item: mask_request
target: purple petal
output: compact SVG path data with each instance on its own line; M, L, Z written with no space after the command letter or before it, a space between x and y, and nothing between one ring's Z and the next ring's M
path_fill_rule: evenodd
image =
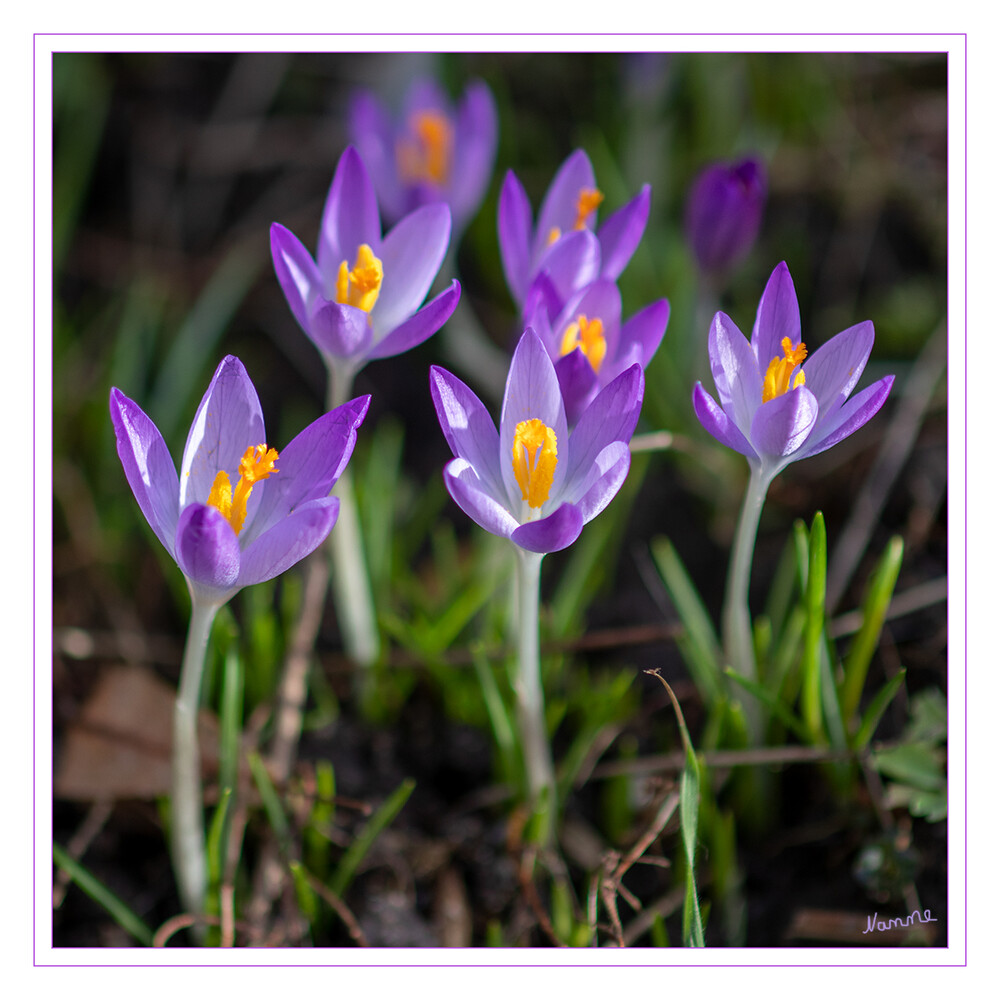
M461 293L461 288L458 280L453 280L451 285L377 343L366 355L369 360L388 357L402 353L423 342L440 329L453 313L458 303Z
M218 471L225 471L235 485L239 462L248 447L266 443L263 418L257 394L242 363L234 356L227 356L219 365L199 406L189 432L182 460L180 478L180 507L184 508L191 503L206 503ZM248 521L252 516L260 499L251 493L247 508Z
M261 490L261 500L253 521L246 523L239 537L245 550L253 540L309 501L327 496L346 466L356 444L357 432L368 410L371 397L362 395L325 414L304 429L280 451L275 473L253 490Z
M511 540L523 548L533 552L546 553L560 550L570 545L579 537L584 522L582 514L578 507L570 503L564 503L545 518L520 525L510 535Z
M722 408L746 438L750 438L750 429L754 415L761 404L763 381L750 345L742 333L726 314L720 312L715 315L710 329L708 345L711 370Z
M457 457L447 464L444 470L445 485L449 493L461 509L482 528L501 537L510 537L519 524L506 507L489 492L489 488L465 458Z
M408 88L404 99L402 111L403 124L405 128L412 117L422 112L433 111L443 113L450 118L450 102L439 84L432 77L421 77L412 81Z
M227 595L234 589L240 571L241 555L237 536L230 524L217 508L203 503L192 503L183 510L178 520L175 538L175 558L184 575L201 590L218 596Z
M545 251L538 264L536 272L546 274L556 291L560 308L577 291L595 280L600 269L601 251L599 240L589 229L572 232L560 238Z
M803 444L816 424L818 405L815 397L806 386L801 386L781 395L760 406L753 418L750 440L760 456L783 458L790 456Z
M650 208L650 187L647 183L633 199L608 217L598 230L602 258L601 277L613 280L619 276L633 255L647 224Z
M485 407L473 391L462 381L442 368L430 366L430 389L437 416L449 447L455 456L464 460L475 470L486 491L498 501L505 501L506 493L499 466L500 452L498 431Z
M309 306L315 297L324 294L323 280L310 254L290 230L277 223L273 223L270 232L272 258L276 276L294 316L305 333L311 336L309 324Z
M507 171L500 194L498 209L498 234L502 266L507 284L516 303L522 304L526 296L530 269L531 209L526 193L513 171Z
M339 161L324 208L317 257L318 268L329 286L335 280L341 262L346 261L353 267L360 244L368 243L377 257L381 255L381 226L375 192L369 175L357 150L348 145Z
M379 204L388 217L395 219L403 214L403 197L398 175L395 148L394 128L385 108L375 96L367 92L359 92L350 99L348 111L348 129L352 144L356 147L375 186Z
M493 96L486 84L479 80L469 83L457 113L455 127L455 155L451 181L451 199L456 229L461 229L479 207L489 183L496 155L498 136L498 116Z
M179 483L176 469L162 436L152 421L135 403L116 388L111 388L109 403L118 452L126 477L143 514L157 537L173 557L174 551L174 537L178 516Z
M532 250L532 259L537 262L548 245L550 233L554 228L565 234L573 230L576 220L578 199L583 189L592 189L596 186L593 170L588 157L581 148L571 154L560 167L545 196L539 214Z
M692 400L696 415L703 427L714 437L723 444L756 461L758 457L752 446L739 429L710 395L705 391L699 381L694 387Z
M279 520L249 544L243 552L237 585L241 587L269 580L277 576L313 552L327 538L335 523L339 512L340 500L335 497L321 497L306 502Z
M528 328L521 337L515 349L506 385L500 423L500 463L510 509L518 509L521 502L521 490L514 475L512 453L516 425L522 421L538 419L555 432L558 454L565 454L569 439L564 407L554 367L544 347L534 331ZM550 495L558 496L560 487L565 474L565 463L557 460Z
M560 359L555 363L555 369L566 412L567 424L573 428L596 395L599 385L598 379L590 363L578 347Z
M772 273L760 300L751 339L751 344L762 379L772 359L783 356L782 339L787 336L794 347L801 342L801 327L799 309L793 282L785 262L781 262Z
M308 331L311 339L324 354L336 359L356 359L366 356L372 337L372 327L369 314L363 310L354 306L340 304L317 298L310 311Z
M810 391L818 398L820 422L831 408L842 405L850 395L863 372L874 343L874 328L871 321L865 321L841 332L822 345L808 357L802 367Z
M669 320L670 310L669 302L664 298L653 302L626 321L621 328L617 353L618 358L638 347L639 361L644 368L648 365L662 341Z
M630 467L631 453L627 443L615 441L611 443L599 453L592 467L591 480L578 504L584 523L587 523L603 510L619 491L627 476Z
M894 375L889 375L861 391L838 410L829 412L825 420L818 426L805 446L803 455L798 457L808 457L826 450L856 431L873 417L883 405L888 396L894 381Z
M621 294L615 282L599 279L589 283L569 299L553 325L554 342L558 351L567 327L576 321L581 314L590 319L599 318L602 322L604 335L607 345L607 358L613 358L617 351L621 321Z
M440 202L417 209L401 220L386 236L382 246L383 281L378 300L372 310L372 322L380 337L389 333L416 312L426 296L441 266L447 249L451 228L451 214L446 204Z

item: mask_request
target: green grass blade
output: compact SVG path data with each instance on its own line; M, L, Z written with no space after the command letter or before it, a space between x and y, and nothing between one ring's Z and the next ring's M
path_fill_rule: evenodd
M346 851L331 879L330 888L337 896L342 896L349 886L359 865L378 836L395 818L407 801L415 786L414 779L406 779L375 812Z
M816 512L809 535L808 562L805 590L806 619L802 663L802 691L801 698L803 719L810 734L810 743L817 744L823 743L823 705L820 661L825 619L826 559L826 540L825 523L821 512Z
M230 805L232 798L232 787L224 787L210 823L206 843L206 854L208 866L208 884L216 888L221 882L225 864L227 833L230 816Z
M259 754L254 751L247 755L251 772L261 798L262 803L270 825L278 838L283 851L287 852L290 842L290 828L278 795L265 766Z
M501 773L506 782L516 782L521 771L515 721L511 717L481 643L475 643L471 649L473 664L480 684L487 713L499 755Z
M872 700L862 718L857 731L854 735L851 744L853 749L860 750L868 745L882 716L888 707L905 678L906 672L903 668L885 683Z
M810 732L803 722L788 707L781 699L778 694L758 683L744 678L730 668L726 668L726 676L747 690L770 709L775 716L790 729L805 743L811 743Z
M53 859L55 864L70 876L73 880L84 892L105 909L120 926L145 946L153 946L153 932L123 901L93 876L91 872L73 858L59 845L53 843Z

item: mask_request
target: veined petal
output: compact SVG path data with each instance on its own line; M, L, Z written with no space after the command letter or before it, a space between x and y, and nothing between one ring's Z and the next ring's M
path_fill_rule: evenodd
M808 457L826 450L856 431L871 419L883 405L888 396L894 381L894 375L889 375L862 390L839 409L829 411L824 420L817 426L804 448L804 455L795 457Z
M348 146L339 160L324 208L317 254L318 268L329 288L333 286L341 261L354 262L359 246L365 243L371 247L376 257L381 256L381 226L374 187L360 156L354 146Z
M152 421L135 403L113 387L110 394L110 411L116 438L117 450L130 486L144 516L158 538L170 554L174 556L174 538L179 511L179 484L176 469L162 436Z
M315 344L324 354L334 358L359 360L367 356L372 337L372 329L368 312L354 306L338 304L318 297L313 303L309 313L309 325L307 331Z
M821 422L828 411L843 404L850 395L863 372L874 343L874 327L871 321L865 321L841 332L822 345L808 357L802 367L808 388L817 398L819 406L819 418Z
M475 80L468 85L458 108L455 121L456 138L455 145L455 159L451 182L451 199L455 228L462 228L481 203L490 179L496 155L498 136L498 119L496 107L491 91L483 81Z
M601 225L598 230L602 258L601 277L613 280L619 276L632 257L646 227L650 209L650 187L647 183L634 198L609 216Z
M706 391L698 381L694 387L692 401L696 416L704 428L721 443L756 461L758 457L752 445L719 405Z
M367 354L369 360L388 357L404 352L421 343L439 330L450 317L457 306L461 293L461 288L458 280L453 280L451 285L375 344Z
M240 539L245 552L254 540L297 509L314 499L326 497L344 470L356 444L357 432L368 410L371 397L366 395L352 400L323 415L304 429L279 452L278 471L254 489L261 491L261 500L253 521L244 526Z
M726 314L719 312L715 316L710 328L708 344L711 370L722 408L745 437L749 438L753 417L760 405L763 381L752 350L745 337Z
M578 503L584 523L588 523L592 519L606 507L618 492L626 479L630 466L631 452L629 446L626 442L615 441L606 446L598 455L591 468L591 479Z
M513 171L507 171L501 190L498 207L498 234L502 266L507 284L516 303L522 305L525 299L530 271L530 249L532 218L530 204L523 188Z
M538 262L548 244L551 231L555 228L564 234L573 230L577 213L578 200L582 190L595 188L596 184L592 165L583 149L576 149L561 165L543 200L539 215L532 248L532 260Z
M315 297L324 294L323 280L310 254L292 232L278 223L273 223L270 232L272 258L276 276L293 314L305 333L311 336L309 326L309 306Z
M242 554L240 569L236 584L241 587L272 579L314 551L329 535L337 519L340 503L338 497L323 497L310 500L297 507L285 516L273 522L269 528L251 541Z
M635 314L621 326L616 354L619 359L635 345L639 348L640 362L644 368L648 365L662 341L669 320L670 310L669 302L664 298L653 302Z
M382 246L383 281L378 300L372 310L372 322L379 340L415 313L423 301L441 266L447 249L451 228L451 216L447 205L441 202L419 208L401 220L386 236Z
M474 468L465 458L457 457L447 464L444 470L445 485L452 498L465 513L482 528L501 537L510 537L518 526L518 522L506 507L493 496Z
M230 354L220 363L199 406L189 432L183 455L180 477L180 509L194 502L204 504L207 500L217 473L223 469L233 478L245 449L266 442L263 417L256 391L242 363ZM252 518L260 499L252 492L247 505L247 520Z
M476 473L482 484L482 488L499 503L506 502L506 492L500 472L500 445L498 431L484 405L467 385L449 372L436 366L430 366L430 389L437 416L448 445L455 456L464 460Z
M524 332L515 349L506 385L500 423L500 465L510 509L520 508L522 493L515 476L512 460L512 452L516 426L522 421L537 419L555 432L559 456L565 455L569 443L564 405L551 359L534 331L529 328ZM549 496L558 496L566 469L565 460L557 460Z
M546 553L560 550L569 546L579 537L584 522L581 512L578 507L571 503L563 503L554 512L543 518L520 525L510 535L511 540L523 548L533 552Z
M238 587L236 583L240 571L241 555L237 536L229 522L215 507L202 503L191 503L180 513L175 536L175 558L184 575L203 592L227 599Z
M784 356L781 344L783 338L788 337L794 346L801 342L801 326L799 309L793 282L785 262L781 262L772 272L759 303L751 339L751 345L762 377L772 358Z
M753 418L750 439L758 454L775 458L785 458L792 455L805 442L816 423L818 408L816 399L806 386L800 386L760 406Z

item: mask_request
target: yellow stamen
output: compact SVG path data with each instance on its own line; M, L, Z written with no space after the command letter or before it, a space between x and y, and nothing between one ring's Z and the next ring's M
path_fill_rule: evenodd
M793 347L790 338L786 337L781 340L781 346L784 353L783 357L775 357L769 364L763 381L762 401L767 402L788 392L790 388L796 388L805 384L804 372L798 372L790 385L792 373L796 367L804 361L808 354L803 342Z
M561 235L560 227L554 226L550 230L547 239L547 245L553 244Z
M247 511L247 503L253 487L256 483L267 479L270 475L279 471L274 465L279 456L276 450L264 444L248 447L241 459L238 467L239 477L234 491L228 475L223 469L217 473L206 502L219 510L231 525L234 531L238 535L243 525Z
M574 228L579 230L585 228L587 218L600 204L604 198L603 192L595 188L591 189L585 188L580 191L577 203L577 213Z
M368 244L360 244L353 270L349 270L347 261L342 261L338 272L336 288L336 301L340 304L351 305L370 313L378 298L383 278L383 269L381 260L376 257Z
M446 184L450 174L453 143L453 128L447 116L436 110L424 110L413 115L409 120L410 137L400 140L397 146L397 166L402 180L409 183L427 181L440 185Z
M575 321L566 327L561 343L560 355L564 356L572 352L578 346L591 365L595 373L599 372L607 351L607 344L603 332L603 322L598 316L590 320L582 313Z
M513 446L513 467L516 480L522 491L522 499L527 501L530 507L539 508L547 501L552 484L557 460L557 442L554 430L536 418L517 423L515 430Z

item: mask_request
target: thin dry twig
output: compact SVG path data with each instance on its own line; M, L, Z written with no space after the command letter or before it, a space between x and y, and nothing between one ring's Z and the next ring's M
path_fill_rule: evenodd
M300 869L311 888L333 909L344 924L351 938L361 947L366 947L370 946L358 922L347 905L322 882L304 867Z

